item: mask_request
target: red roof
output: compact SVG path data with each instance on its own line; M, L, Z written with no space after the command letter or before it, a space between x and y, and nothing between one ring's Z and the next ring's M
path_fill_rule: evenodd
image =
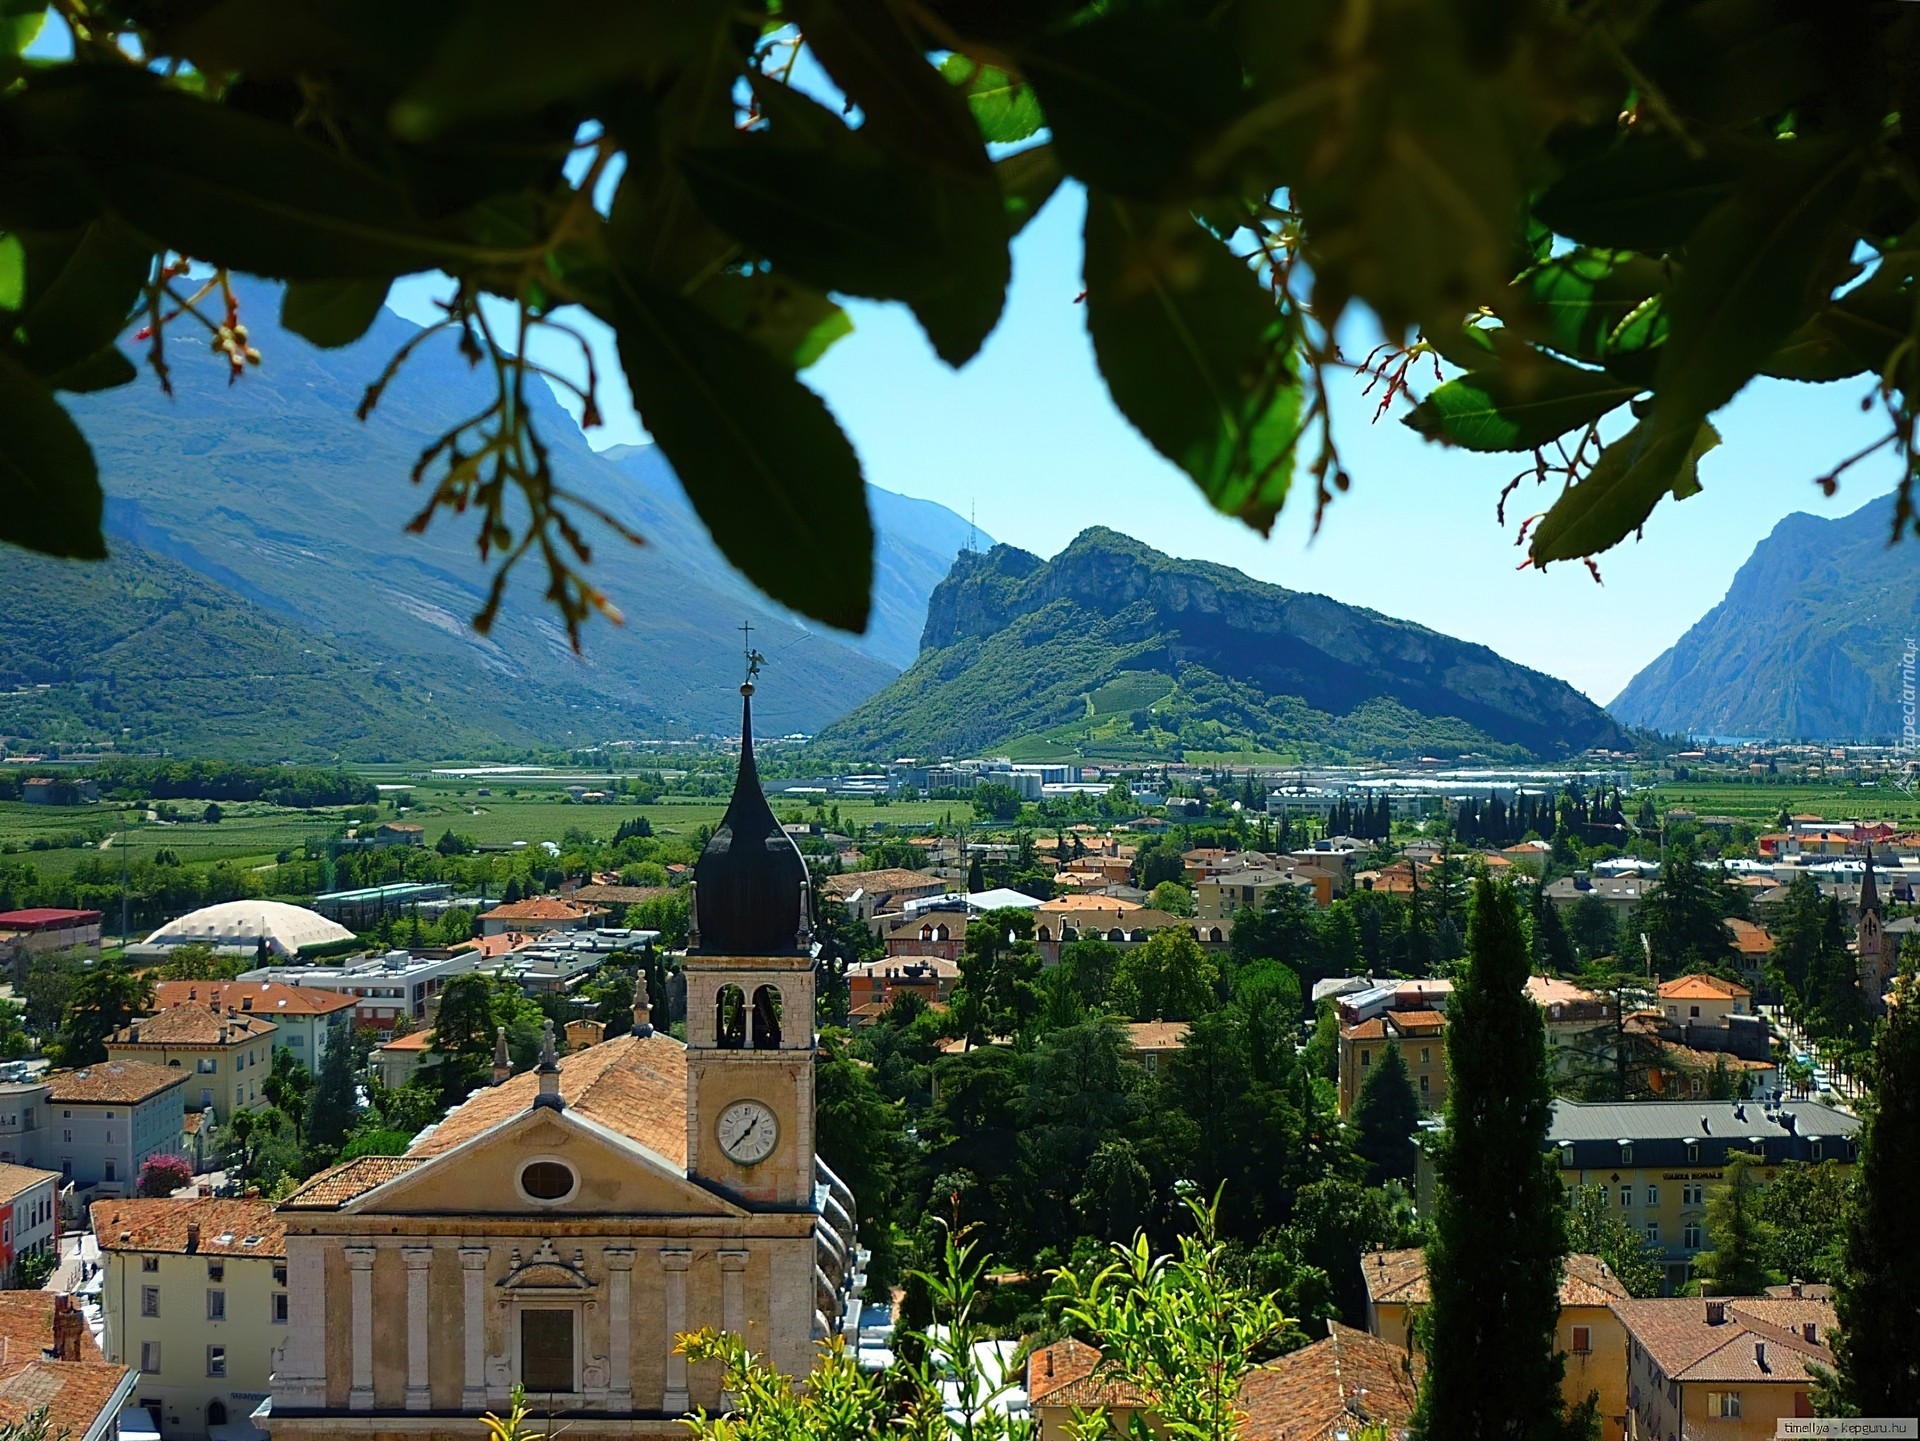
M0 929L48 930L68 928L81 925L98 924L102 919L101 911L51 908L29 908L0 913Z

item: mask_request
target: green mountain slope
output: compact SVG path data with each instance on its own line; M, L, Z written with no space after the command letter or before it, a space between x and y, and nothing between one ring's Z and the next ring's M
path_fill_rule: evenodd
M1896 740L1903 734L1902 663L1909 637L1920 637L1920 546L1909 540L1889 547L1886 501L1878 499L1847 516L1830 519L1797 512L1781 521L1737 573L1724 600L1627 685L1610 707L1625 723L1699 735L1840 741Z
M125 751L205 755L260 761L358 759L470 751L529 744L561 715L516 718L500 709L477 720L472 697L415 667L372 661L310 634L161 555L122 542L109 565L92 565L18 554L9 556L0 597L0 734L34 743L85 746L108 742Z
M1095 527L1050 562L1003 544L983 555L963 553L931 599L921 655L894 683L819 736L822 751L866 755L971 755L994 750L1030 755L1092 749L1103 755L1173 756L1186 751L1256 751L1302 759L1474 752L1507 757L1560 755L1624 739L1605 712L1563 682L1507 661L1489 649L1322 597L1261 583L1225 566L1171 558L1121 534Z

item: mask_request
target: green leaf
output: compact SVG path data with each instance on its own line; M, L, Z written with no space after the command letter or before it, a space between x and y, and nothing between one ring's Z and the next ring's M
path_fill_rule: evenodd
M118 220L108 216L75 233L22 235L26 261L25 304L17 322L18 358L37 375L48 378L87 359L114 341L126 324L151 269L153 252L149 243Z
M1616 331L1631 316L1666 287L1667 271L1659 262L1633 253L1582 248L1554 257L1530 269L1513 283L1522 316L1543 327L1535 338L1551 348L1578 359L1602 364L1609 356ZM1643 348L1647 341L1643 338L1624 348Z
M0 101L0 158L15 147L40 155L55 152L137 228L167 246L211 263L287 280L386 277L443 264L451 266L519 257L490 255L456 234L418 221L401 189L285 126L173 91L143 71L102 66L67 67ZM0 189L26 182L0 159Z
M1231 44L1217 27L1198 25L1162 8L1131 9L1078 25L1037 43L1025 58L1027 72L1045 114L1062 168L1088 184L1117 195L1157 199L1178 182L1197 147L1236 116L1244 105L1245 87L1241 67Z
M101 529L103 498L92 453L84 437L44 383L11 357L0 353L0 540L48 555L84 559L104 559L107 553Z
M1050 143L1029 148L995 162L995 172L1004 198L1010 233L1016 236L1036 216L1055 192L1064 177Z
M1032 136L1047 123L1031 86L1010 76L1007 72L957 53L942 62L940 72L963 91L985 142L994 143L1014 143Z
M1437 387L1403 422L1426 437L1477 451L1521 451L1534 449L1569 431L1587 425L1632 398L1640 390L1604 372L1583 370L1536 353L1531 357L1516 357L1500 368L1477 370Z
M0 55L17 56L25 52L41 31L49 7L45 0L0 0Z
M1637 136L1569 170L1534 203L1533 214L1560 234L1591 246L1658 253L1680 249L1703 220L1728 198L1745 166L1746 157L1727 154L1692 155L1682 142L1663 131L1644 138Z
M1840 299L1808 319L1769 358L1762 371L1769 376L1811 382L1827 382L1866 372L1881 373L1894 351L1912 332L1916 299L1909 278L1913 262L1910 256L1893 255L1885 258L1872 276Z
M1696 468L1699 457L1719 442L1711 425L1700 424L1692 434L1659 434L1651 420L1644 420L1604 449L1588 475L1560 496L1535 530L1528 551L1535 565L1599 554L1641 527L1661 497L1671 491L1682 498L1699 490Z
M1663 432L1691 438L1700 421L1733 397L1812 311L1847 258L1852 236L1841 220L1861 181L1862 159L1856 152L1809 148L1784 162L1755 168L1695 234L1688 247L1687 263L1663 304L1670 327L1656 374L1654 416Z
M1152 208L1091 191L1086 221L1085 262L1088 325L1100 367L1117 406L1157 449L1189 473L1215 507L1266 534L1284 501L1291 477L1300 395L1285 325L1270 296L1243 261L1179 207Z
M682 154L679 167L705 216L776 264L819 290L907 302L943 360L957 367L975 354L1000 317L1011 269L1005 201L991 172L983 181L904 162L850 138L829 148L794 148L784 143L777 123L770 134L743 134L727 145Z
M594 307L616 332L622 365L636 406L723 554L772 599L826 623L860 633L868 621L873 539L858 458L823 402L763 347L727 329L692 303L635 275L612 277Z
M745 276L730 271L712 276L690 298L723 325L757 343L793 369L805 369L854 328L845 311L826 296L775 272L757 271Z
M108 344L91 356L48 377L47 382L54 390L84 393L114 388L133 382L138 373L131 359L115 344Z
M19 236L0 232L0 311L17 312L23 307L25 294L25 251Z
M385 302L391 283L385 278L368 280L326 280L296 281L287 286L283 298L280 324L317 346L334 349L357 341L373 324Z

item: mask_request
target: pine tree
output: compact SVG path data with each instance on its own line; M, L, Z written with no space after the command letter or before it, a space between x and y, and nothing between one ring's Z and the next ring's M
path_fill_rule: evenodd
M1520 914L1511 890L1481 879L1476 888L1465 974L1449 1003L1447 1121L1436 1163L1438 1186L1426 1261L1431 1298L1425 1321L1428 1362L1411 1428L1416 1441L1558 1441L1592 1426L1590 1405L1570 1422L1560 1399L1565 1357L1554 1350L1565 1242L1565 1202L1544 1154L1552 1104L1542 1014L1525 993L1528 961Z
M1419 1102L1398 1044L1389 1041L1364 1081L1350 1118L1359 1133L1356 1149L1372 1168L1369 1178L1375 1184L1390 1179L1410 1180L1414 1175L1416 1152L1412 1138L1420 1117Z
M342 1035L330 1044L323 1059L310 1104L307 1140L310 1147L329 1161L343 1143L356 1118L356 1089L352 1069L351 1046Z
M1902 973L1894 988L1897 1000L1880 1024L1872 1052L1872 1089L1863 1113L1859 1160L1845 1222L1844 1261L1834 1301L1838 1315L1836 1399L1845 1414L1907 1417L1920 1414L1920 1269L1920 1249L1912 1239L1912 1208L1920 1190L1920 953L1910 939L1902 954Z
M981 860L977 854L970 858L967 881L967 889L970 894L976 894L986 889Z
M1758 1296L1771 1281L1762 1260L1770 1244L1770 1228L1762 1217L1756 1193L1760 1183L1751 1172L1756 1161L1764 1163L1764 1158L1746 1152L1728 1151L1722 1185L1713 1188L1707 1199L1707 1231L1714 1248L1695 1257L1700 1274L1712 1281L1717 1295Z

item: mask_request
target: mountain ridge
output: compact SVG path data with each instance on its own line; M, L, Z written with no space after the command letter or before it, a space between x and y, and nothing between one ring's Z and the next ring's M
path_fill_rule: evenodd
M930 598L920 656L902 677L818 737L820 747L923 754L968 754L1044 731L1064 745L1083 720L1092 741L1120 715L1153 745L1205 750L1204 740L1245 740L1298 753L1403 754L1433 745L1552 756L1623 740L1607 714L1564 682L1506 661L1489 649L1369 610L1254 580L1226 565L1172 558L1120 532L1093 526L1050 561L1004 544L984 553L963 552ZM1021 684L1002 684L991 671L1022 676ZM1166 705L1133 703L1159 692Z

